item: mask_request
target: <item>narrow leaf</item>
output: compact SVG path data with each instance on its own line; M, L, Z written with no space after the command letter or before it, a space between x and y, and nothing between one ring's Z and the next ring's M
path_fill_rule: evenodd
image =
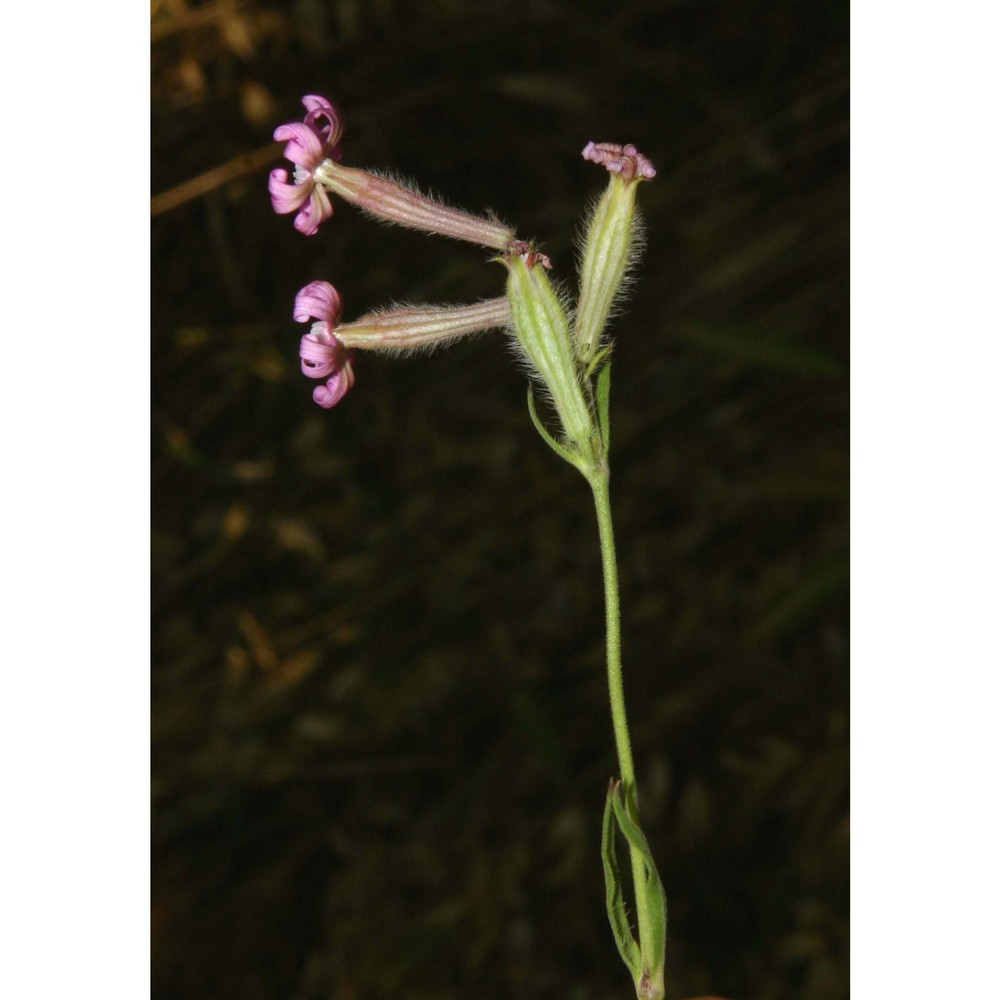
M579 456L557 441L546 429L537 414L532 392L529 388L527 396L529 414L537 431L542 438L558 456L581 471L585 468Z
M612 780L607 796L602 829L602 858L604 869L608 917L621 957L635 979L639 978L641 960L639 947L632 934L625 908L615 845L616 824L612 800L617 798L618 781Z
M646 838L638 823L637 809L634 786L626 786L624 794L624 803L621 796L616 794L610 800L617 825L628 842L641 856L646 873L646 907L650 940L641 942L644 965L653 973L663 968L666 937L666 901L662 884Z
M605 358L609 355L613 348L614 344L608 344L596 352L594 356L587 365L585 374L587 378L591 377L593 373Z
M598 375L596 386L596 398L599 424L605 459L610 454L610 422L609 415L611 362L603 367Z

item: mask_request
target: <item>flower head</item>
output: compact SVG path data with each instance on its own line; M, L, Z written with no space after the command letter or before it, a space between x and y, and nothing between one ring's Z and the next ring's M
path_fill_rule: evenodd
M340 321L342 307L339 294L329 282L313 281L298 291L292 315L296 321L305 323L314 320L309 332L303 336L300 345L301 369L308 377L327 380L325 385L316 387L312 397L321 407L330 408L340 401L354 383L355 376L351 362L352 355L337 338L335 331Z
M307 111L304 121L283 124L274 131L274 139L287 142L284 154L295 166L291 183L285 169L278 168L271 171L268 186L274 209L278 214L297 213L294 224L296 229L306 235L315 235L321 223L332 216L333 209L329 196L322 186L315 183L314 175L317 168L326 160L339 160L341 156L339 141L343 131L341 119L337 111L327 99L314 95L306 95L302 101Z

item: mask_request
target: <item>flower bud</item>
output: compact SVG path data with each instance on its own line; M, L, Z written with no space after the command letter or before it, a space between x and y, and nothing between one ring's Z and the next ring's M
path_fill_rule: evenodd
M507 291L512 326L517 342L533 370L549 392L568 442L582 450L587 448L594 433L593 419L582 390L578 365L574 357L567 317L545 272L546 257L532 252L513 253L504 258L508 271Z
M600 348L600 341L616 299L624 289L629 268L641 247L641 224L637 216L635 198L638 181L653 178L656 172L651 162L632 145L620 146L608 143L597 144L590 142L583 151L584 158L605 166L611 175L608 186L591 214L584 246L580 279L580 293L573 336L577 356L586 367Z

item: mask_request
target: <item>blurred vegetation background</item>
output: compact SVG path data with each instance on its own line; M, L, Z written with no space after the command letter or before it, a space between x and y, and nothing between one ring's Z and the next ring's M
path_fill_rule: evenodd
M265 176L281 159L272 128L301 116L301 94L327 94L346 115L345 163L398 172L474 212L490 207L551 254L556 275L574 284L574 236L605 175L578 155L587 140L636 142L660 171L640 192L649 241L629 310L615 324L613 489L622 581L626 683L646 826L669 894L668 988L671 999L707 992L752 999L847 996L848 15L846 3L527 0L303 0L276 4L155 0L152 5L154 744L154 995L159 998L627 997L631 990L605 920L599 845L601 809L614 758L604 676L602 591L595 523L587 485L539 441L526 415L524 378L499 334L407 361L360 355L354 391L332 412L315 407L299 367L291 301L301 284L325 277L343 293L347 319L392 300L461 302L502 293L504 273L475 248L371 223L343 203L314 239L271 212Z

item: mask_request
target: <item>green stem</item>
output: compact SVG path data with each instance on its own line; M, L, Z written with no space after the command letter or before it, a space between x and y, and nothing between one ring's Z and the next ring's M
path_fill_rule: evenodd
M635 788L635 774L626 715L621 658L620 623L618 580L609 488L609 472L606 460L588 476L594 497L599 532L605 591L607 659L608 682L612 720L620 774L626 789ZM649 935L644 864L639 852L630 846L630 855L640 943L648 940Z

